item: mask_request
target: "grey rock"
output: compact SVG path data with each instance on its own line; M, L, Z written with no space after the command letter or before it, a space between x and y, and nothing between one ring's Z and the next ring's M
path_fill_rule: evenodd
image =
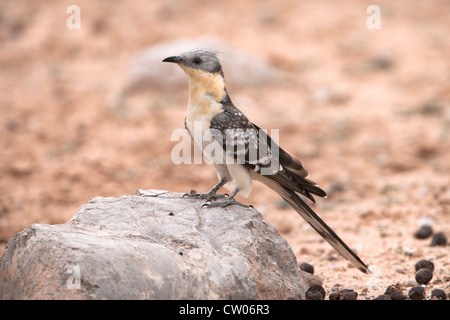
M303 299L308 286L302 275L292 249L272 225L265 221L257 210L233 206L225 208L201 208L203 200L189 199L180 194L157 190L139 190L135 195L128 195L117 198L95 198L82 206L67 224L52 225L34 224L11 238L0 261L0 299L7 299Z
M228 45L223 41L214 37L201 37L197 38L184 38L160 43L146 48L139 52L131 59L127 77L127 91L141 90L147 88L155 88L173 91L174 87L182 88L187 86L187 81L183 71L170 64L162 63L163 58L180 54L189 50L202 48L213 49L221 52L220 56L227 82L239 86L256 86L275 81L276 75L273 68L266 63L254 56L244 51L233 48Z

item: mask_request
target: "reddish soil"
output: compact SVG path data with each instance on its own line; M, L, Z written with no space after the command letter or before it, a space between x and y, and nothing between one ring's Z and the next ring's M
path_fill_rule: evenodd
M437 0L399 1L378 1L381 11L381 30L369 30L366 26L368 1L135 1L131 2L75 1L81 9L81 30L68 30L66 8L74 1L9 1L0 3L0 212L0 254L10 237L33 223L57 224L67 222L80 206L96 196L117 196L134 193L136 189L162 189L176 192L205 191L217 182L214 168L207 165L174 165L169 158L175 142L170 141L171 131L182 127L187 101L187 88L148 89L137 99L121 94L126 84L126 72L131 60L140 49L173 39L212 35L263 60L283 73L289 74L288 80L256 87L229 86L229 92L236 105L261 128L280 128L280 145L301 158L314 180L329 193L328 199L319 199L315 209L375 272L370 275L362 274L341 257L291 209L285 207L276 194L256 183L250 199L238 199L252 204L278 229L291 245L299 261L314 264L316 274L322 278L328 295L333 287L353 289L359 293L359 299L370 299L382 293L389 284L398 283L407 291L414 285L414 264L421 259L431 259L435 265L434 279L425 287L428 297L434 287L450 292L450 273L449 246L430 247L430 239L418 240L413 237L421 218L428 217L434 221L433 229L450 236L450 28L448 17L450 2Z

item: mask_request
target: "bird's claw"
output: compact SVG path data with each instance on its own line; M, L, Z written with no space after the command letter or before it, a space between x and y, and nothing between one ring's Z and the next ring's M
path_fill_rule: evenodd
M210 203L205 202L207 203L202 204L201 208L208 207L209 207Z
M228 194L224 194L206 193L197 193L196 190L191 190L190 193L186 193L181 197L183 198L186 196L190 198L200 199L204 199L208 201L216 200L219 199L227 197L225 196L229 196Z
M225 200L220 202L208 203L209 202L204 203L201 207L202 208L206 207L211 208L215 207L224 208L231 205L237 205L246 208L254 208L254 206L252 205L246 205L239 202L233 199L227 199Z
M191 189L189 193L184 193L182 197L183 198L186 196L191 197L195 196L197 194L195 190Z

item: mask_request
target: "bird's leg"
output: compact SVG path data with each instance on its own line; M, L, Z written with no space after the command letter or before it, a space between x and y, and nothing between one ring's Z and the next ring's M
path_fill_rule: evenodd
M223 177L209 192L205 193L198 193L194 190L191 190L189 194L182 195L184 196L182 197L186 196L198 199L205 199L209 201L214 200L218 198L224 198L226 194L217 194L217 191L224 185L229 181L226 177Z
M211 203L206 203L202 205L202 207L206 207L205 206L210 208L213 207L217 207L224 208L230 205L237 205L248 208L253 208L253 206L251 205L246 205L239 202L234 199L239 190L239 189L237 186L235 189L228 198L223 201Z

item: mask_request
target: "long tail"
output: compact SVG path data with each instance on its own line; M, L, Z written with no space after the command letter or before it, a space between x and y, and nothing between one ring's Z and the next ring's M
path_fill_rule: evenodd
M288 202L322 237L345 258L361 271L365 273L369 273L368 267L361 260L338 236L305 202L293 191L283 188L286 193L280 194L284 200Z

